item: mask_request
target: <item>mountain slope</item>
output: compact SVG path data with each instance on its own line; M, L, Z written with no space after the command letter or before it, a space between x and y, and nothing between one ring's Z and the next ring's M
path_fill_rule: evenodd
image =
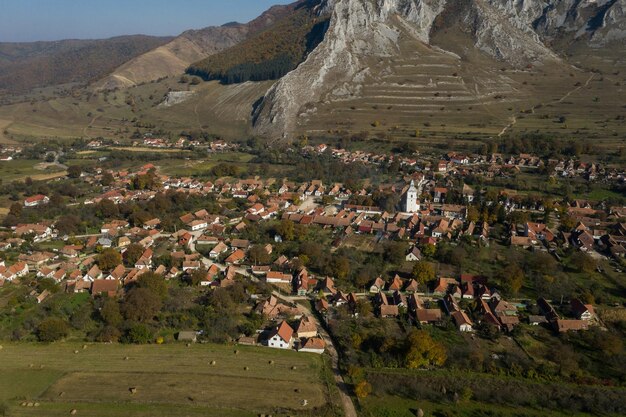
M325 16L318 16L316 12L319 1L300 2L291 14L282 18L269 28L254 35L233 47L213 55L191 65L188 69L188 73L201 76L204 80L219 80L226 84L250 81L259 81L279 78L295 68L298 64L304 60L309 51L315 48L323 38L327 25L327 20Z
M218 27L209 27L204 29L187 31L168 43L133 59L118 68L109 75L95 84L95 88L102 89L124 88L170 76L182 74L191 64L235 45L252 35L261 31L271 26L276 22L292 13L300 2L288 5L272 7L257 18L246 24L232 23Z
M76 82L83 83L102 77L121 64L171 40L171 38L155 37L138 35L118 37L102 40L68 40L53 42L13 43L0 43L0 92L4 91L10 93L23 93L35 88Z
M394 88L403 94L412 88L420 93L410 97L405 105L414 110L412 117L424 116L423 112L462 110L458 103L467 102L473 112L479 106L502 126L514 115L502 111L503 103L493 109L488 105L505 97L511 111L515 102L530 103L533 94L539 99L546 88L565 72L575 71L561 55L575 42L597 47L610 40L626 38L626 32L621 30L624 24L624 0L513 0L326 0L321 11L331 13L330 27L324 40L299 67L284 77L271 88L255 111L253 121L257 133L274 137L287 136L297 131L306 131L322 119L337 117L344 122L346 115L336 113L339 105L357 111L364 106L370 106L378 115L397 112L392 103L402 103L398 95L380 92ZM544 68L546 86L530 88L520 79L521 72L531 68ZM449 83L458 85L465 93L443 92ZM497 70L504 65L516 70L505 77ZM379 92L374 94L371 88L379 86ZM401 80L411 76L407 83Z

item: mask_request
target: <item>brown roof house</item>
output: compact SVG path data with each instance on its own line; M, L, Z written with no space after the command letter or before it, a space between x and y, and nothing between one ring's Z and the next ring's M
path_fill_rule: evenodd
M314 337L306 340L306 341L300 349L299 352L306 352L310 353L323 354L325 350L326 345L323 339Z
M317 336L317 327L315 323L311 318L307 316L303 316L300 321L296 330L296 337L301 338L311 338Z
M294 338L294 331L291 327L286 321L282 321L280 325L271 333L267 341L268 347L283 349L290 349L292 346Z

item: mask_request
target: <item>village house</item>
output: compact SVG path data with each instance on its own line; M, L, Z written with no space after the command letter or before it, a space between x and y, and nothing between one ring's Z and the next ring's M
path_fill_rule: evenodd
M240 249L237 249L225 259L225 263L228 265L234 265L239 264L243 262L246 256L244 251Z
M296 329L296 338L309 338L316 337L318 332L317 327L313 319L307 316L303 316L300 320Z
M34 207L42 205L47 204L50 202L49 197L46 196L41 194L40 194L33 196L29 197L24 200L24 207Z
M463 311L454 311L451 315L453 320L459 331L464 332L473 332L473 324L466 313Z
M280 284L291 284L291 283L293 279L292 275L276 271L270 271L266 273L265 279L267 283Z
M299 350L299 352L312 353L319 354L323 354L325 350L326 344L322 338L313 337L307 339Z
M274 331L272 331L268 338L267 343L268 347L274 348L285 349L289 349L292 347L294 338L293 339L294 331L286 321L282 321L280 325L276 327Z
M590 304L585 304L578 299L572 299L570 303L572 313L580 320L584 320L587 321L591 320L595 318L595 312L593 306Z
M228 251L228 246L223 242L219 242L209 253L209 258L213 259L217 259L220 255Z

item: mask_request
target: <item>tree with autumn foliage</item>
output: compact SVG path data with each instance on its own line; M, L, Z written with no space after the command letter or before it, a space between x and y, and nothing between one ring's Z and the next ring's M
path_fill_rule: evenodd
M355 394L358 398L363 399L369 396L369 395L372 391L372 387L370 383L365 380L362 381L355 385L354 390Z
M406 368L413 369L422 368L432 366L443 366L447 359L447 355L445 347L440 343L435 341L428 332L421 330L416 330L411 333L407 339Z
M113 269L122 263L122 257L115 249L111 248L107 248L102 251L98 257L97 262L100 269L104 271L109 271Z
M415 280L419 283L424 284L435 279L435 272L433 267L431 263L420 261L415 264L413 268L412 274Z

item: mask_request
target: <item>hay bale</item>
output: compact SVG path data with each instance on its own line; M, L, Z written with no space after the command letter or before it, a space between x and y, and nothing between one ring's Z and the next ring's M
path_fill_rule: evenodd
M268 363L271 365L273 365L275 362L272 360L271 359Z
M70 411L70 415L73 415L77 414L77 409L73 409Z
M244 371L249 371L250 368L247 366L245 366L244 369Z
M61 397L63 397L65 393L64 392L60 392L58 396Z
M214 360L213 359L210 363L211 366L215 366L216 365L216 361Z
M125 359L123 360L128 361L129 359L129 357L127 356L123 358Z
M297 366L293 366L292 365L291 370L297 370Z
M20 406L25 407L27 403L26 402L22 402L21 404L20 402Z
M83 350L87 349L88 346L87 345L83 345L82 348Z
M191 347L191 345L192 344L188 343L186 345L187 348Z
M420 408L418 408L416 412L416 417L424 417L424 411Z
M40 403L36 402L34 403L34 407L39 407L40 405Z
M29 407L33 407L34 405L34 403L32 402L28 402L26 406Z
M237 355L239 354L239 350L234 350L234 354Z
M299 388L295 388L294 391L295 393L299 393L300 391L300 389Z
M137 388L135 387L130 387L129 390L132 395L136 394L137 392Z
M2 344L1 346L0 344L0 350L4 349L3 348Z
M78 350L73 350L75 351L72 353L77 354L80 352Z

